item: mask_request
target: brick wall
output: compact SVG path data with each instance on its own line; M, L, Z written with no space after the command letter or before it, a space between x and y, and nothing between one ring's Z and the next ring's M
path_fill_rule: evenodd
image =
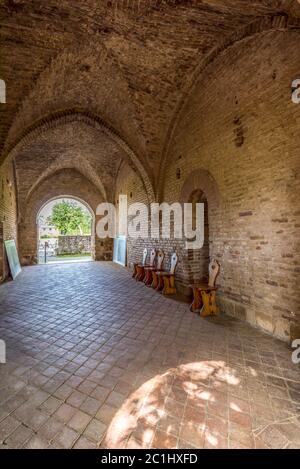
M299 267L300 258L298 229L300 225L299 199L300 195L300 136L299 131L300 107L293 104L290 99L292 79L300 75L299 63L300 55L297 33L274 32L235 45L222 54L207 68L185 108L175 133L167 166L164 191L164 200L171 201L178 199L183 183L190 173L204 167L215 180L220 194L220 206L216 213L210 213L210 257L215 256L221 264L221 274L219 278L219 298L223 310L262 328L283 339L300 336L299 325L300 316L299 305L300 296ZM179 167L182 177L177 179L176 172Z
M200 170L208 173L206 179L198 175L199 187L191 185L191 189L208 190L209 236L210 258L216 257L221 265L221 273L218 280L220 305L223 311L247 321L284 340L300 336L299 285L299 219L300 175L299 136L300 107L291 103L291 81L300 75L299 62L298 33L269 32L264 35L235 44L220 55L205 71L183 111L170 146L169 158L167 162L163 192L163 199L168 202L181 201L184 183ZM160 245L168 255L176 246L180 257L177 273L178 286L187 293L187 285L199 276L197 252L192 254L184 250L182 242L150 240L128 241L128 254L129 266L136 260L140 260L143 246ZM132 194L131 201L147 201L142 186L134 172L123 168L119 173L116 192Z

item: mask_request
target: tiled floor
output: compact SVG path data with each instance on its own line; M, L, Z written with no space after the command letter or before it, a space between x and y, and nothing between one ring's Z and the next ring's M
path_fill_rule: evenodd
M211 320L204 320L190 312L187 305L164 297L132 279L127 271L110 263L85 263L33 267L24 269L15 282L10 282L0 287L0 338L5 340L7 345L7 364L0 366L0 448L93 448L97 447L214 448L279 448L300 447L300 368L291 362L291 351L287 345L273 339L242 323L224 316Z

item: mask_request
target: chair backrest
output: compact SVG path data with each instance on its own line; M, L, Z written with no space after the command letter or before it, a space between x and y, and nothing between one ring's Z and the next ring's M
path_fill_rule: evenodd
M153 267L156 255L156 250L154 249L152 249L150 253L150 266Z
M159 250L157 256L157 262L156 266L158 270L162 269L162 266L164 258L164 252L161 250Z
M212 259L209 265L209 283L208 283L210 287L214 287L215 285L216 279L218 275L220 270L220 266L216 259Z
M147 249L146 247L143 251L142 264L143 265L145 265L147 257Z
M171 257L171 264L170 273L173 274L175 273L176 266L178 261L178 258L176 252L174 252Z

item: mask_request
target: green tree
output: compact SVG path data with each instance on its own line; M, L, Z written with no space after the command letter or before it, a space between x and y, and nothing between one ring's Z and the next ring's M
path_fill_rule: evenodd
M49 225L54 225L59 232L63 235L90 234L91 226L91 216L84 210L73 201L63 201L54 205L51 216L48 217L47 221Z

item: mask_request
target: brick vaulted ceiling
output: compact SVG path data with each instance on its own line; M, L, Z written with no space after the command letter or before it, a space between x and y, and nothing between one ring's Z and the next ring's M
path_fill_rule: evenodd
M0 78L5 80L7 88L7 104L0 107L0 146L3 159L19 140L25 130L56 115L61 115L65 112L88 112L100 118L122 138L133 152L139 156L155 185L157 179L161 161L174 121L182 103L201 67L222 45L239 37L240 31L260 21L267 25L271 18L295 18L299 23L300 8L295 0L196 0L192 1L124 0L0 0ZM55 149L66 145L60 134L55 146L48 137L43 140L48 150L36 143L36 153L49 153L51 159L55 158ZM122 154L105 143L110 160L106 184L114 175ZM99 165L103 163L103 155L98 148L87 151L94 163L98 149L100 154ZM73 140L74 155L77 140L79 147L83 140L78 138ZM115 155L115 169L111 161L111 154ZM65 149L66 159L70 159L69 151Z

